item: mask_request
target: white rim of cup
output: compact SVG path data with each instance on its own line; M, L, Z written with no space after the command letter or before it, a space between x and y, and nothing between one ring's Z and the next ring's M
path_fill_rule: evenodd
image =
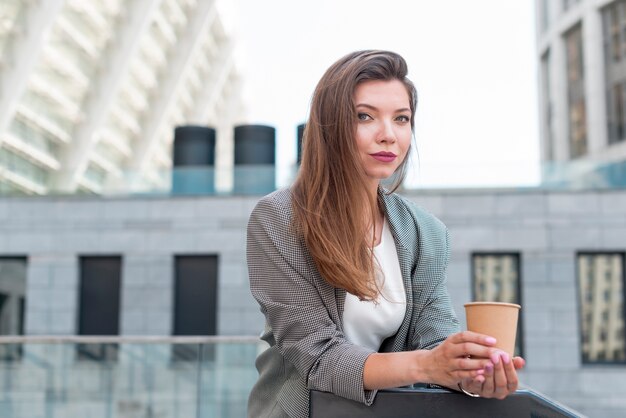
M490 305L501 306L505 306L514 307L520 309L521 309L521 305L512 303L500 302L471 302L463 304L465 307L472 306Z

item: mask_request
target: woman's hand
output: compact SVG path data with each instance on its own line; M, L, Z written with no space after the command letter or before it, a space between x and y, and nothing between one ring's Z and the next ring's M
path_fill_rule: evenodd
M523 368L525 364L524 358L519 357L515 357L511 359L507 353L499 351L493 354L490 358L492 364L486 366L483 374L474 378L464 378L460 383L461 387L468 392L487 398L492 398L503 399L510 394L517 390L519 382L517 374L517 370Z
M489 368L494 372L492 356L500 351L493 347L497 341L491 337L469 331L464 331L450 336L439 345L431 350L426 350L422 353L427 357L421 364L427 377L426 381L458 390L458 383L467 381L468 386L472 381L472 387L477 386L477 382L482 382L486 380L484 376Z
M364 388L368 390L404 386L419 382L432 383L458 390L460 383L466 391L475 393L485 397L504 397L517 388L517 375L514 369L523 367L524 362L522 358L506 359L513 365L503 368L502 351L494 347L496 340L488 336L468 331L464 331L450 336L439 345L431 350L421 350L387 353L371 353L366 360L363 373Z

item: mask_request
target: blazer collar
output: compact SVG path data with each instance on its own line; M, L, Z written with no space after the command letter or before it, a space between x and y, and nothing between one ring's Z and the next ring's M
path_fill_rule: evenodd
M406 295L407 306L404 319L398 331L394 336L383 342L381 351L400 351L408 346L408 342L412 340L414 331L411 325L413 315L414 293L413 284L411 279L414 260L414 253L409 249L416 240L416 225L410 225L412 218L408 214L406 207L397 198L392 196L388 191L381 187L378 188L378 199L384 212L394 238Z
M382 187L378 187L378 201L385 214L385 218L389 225L396 242L396 246L400 251L400 248L408 252L407 244L406 229L406 225L402 225L408 220L398 212L399 210L392 197L390 192L386 189Z

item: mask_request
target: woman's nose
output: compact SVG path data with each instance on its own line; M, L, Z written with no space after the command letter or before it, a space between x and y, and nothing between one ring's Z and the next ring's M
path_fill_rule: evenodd
M378 142L392 142L392 143L396 141L395 131L394 131L392 121L388 122L382 122L378 136Z

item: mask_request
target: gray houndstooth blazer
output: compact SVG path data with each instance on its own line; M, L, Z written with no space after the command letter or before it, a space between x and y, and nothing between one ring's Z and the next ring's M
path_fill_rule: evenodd
M247 258L251 291L266 319L265 330L261 338L271 346L257 357L256 365L260 377L251 392L248 403L248 416L252 418L280 417L307 418L309 413L309 390L313 389L328 392L369 405L373 402L376 391L363 389L363 371L365 360L373 351L348 342L342 331L342 315L346 291L330 286L320 275L302 239L292 232L291 192L284 188L261 199L251 214L247 238ZM446 270L450 253L447 229L440 221L411 202L395 194L387 195L380 189L379 198L395 240L406 292L407 306L405 317L396 335L385 340L379 351L383 352L430 349L458 330L458 324L446 287Z

